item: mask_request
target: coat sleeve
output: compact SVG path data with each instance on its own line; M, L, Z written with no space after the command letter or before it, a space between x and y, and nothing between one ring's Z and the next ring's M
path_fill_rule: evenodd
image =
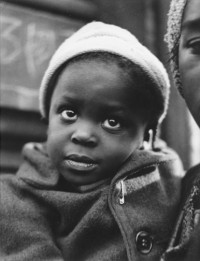
M170 245L166 252L164 253L162 261L195 261L200 260L200 165L197 165L188 171L183 181L183 185L182 198L183 200L181 208L181 212L178 219Z
M41 208L41 202L33 199L25 184L14 176L8 175L1 177L0 184L0 235L1 233L0 242L0 259L5 261L9 260L20 261L34 260L35 261L39 260L58 261L64 260L54 240L52 228L49 221L51 218L43 208Z

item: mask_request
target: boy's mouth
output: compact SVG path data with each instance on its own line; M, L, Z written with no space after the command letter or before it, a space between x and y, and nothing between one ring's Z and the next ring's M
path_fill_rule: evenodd
M83 171L90 171L94 170L97 166L97 162L96 162L92 159L86 156L84 156L72 154L72 155L67 156L65 159L65 165L74 170Z

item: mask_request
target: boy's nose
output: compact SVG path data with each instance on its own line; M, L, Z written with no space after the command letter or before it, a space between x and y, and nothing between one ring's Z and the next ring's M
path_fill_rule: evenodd
M97 138L93 131L91 126L83 125L79 125L78 127L73 133L71 137L71 141L76 144L78 144L90 147L95 147L97 143Z

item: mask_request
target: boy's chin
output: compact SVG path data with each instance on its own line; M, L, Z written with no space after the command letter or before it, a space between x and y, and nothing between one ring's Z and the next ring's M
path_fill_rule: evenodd
M94 173L90 172L76 171L70 171L68 170L66 174L66 171L62 172L61 173L61 174L67 182L74 186L86 186L97 182L101 180L101 179L95 176Z

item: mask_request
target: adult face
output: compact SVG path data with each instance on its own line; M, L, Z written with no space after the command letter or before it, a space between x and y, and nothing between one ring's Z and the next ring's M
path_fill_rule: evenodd
M199 126L200 128L200 0L188 0L188 2L184 12L182 23L182 29L180 41L179 52L179 66L183 88L185 100L191 113Z
M49 122L47 146L49 155L58 170L65 179L75 185L86 185L113 176L121 165L130 155L135 150L142 144L146 127L146 123L134 108L133 101L133 87L123 74L121 70L114 63L108 64L93 61L87 62L82 61L68 65L61 74L55 87L50 106Z

